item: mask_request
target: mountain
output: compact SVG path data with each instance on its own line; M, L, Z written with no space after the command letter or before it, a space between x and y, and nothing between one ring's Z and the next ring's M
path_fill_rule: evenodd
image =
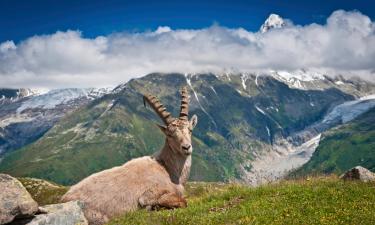
M333 173L340 174L349 169L355 166L360 165L375 172L375 107L348 123L335 128L323 133L322 138L317 149L312 156L309 162L305 164L300 168L292 172L290 176L297 176L320 173L328 174Z
M274 151L270 151L258 157L251 163L252 167L247 179L249 183L251 183L255 185L279 179L285 177L292 171L308 162L318 146L321 146L320 142L322 133L336 127L349 122L364 113L375 108L375 95L369 95L369 96L350 101L345 102L334 107L320 120L306 127L302 130L294 133L287 138L275 143L273 146Z
M15 150L36 140L52 127L59 119L68 113L86 104L92 100L101 96L110 90L104 89L73 89L46 90L28 89L0 89L0 156L9 151Z
M280 16L276 14L270 14L269 16L261 27L260 30L261 33L264 33L272 29L277 28L281 28L285 26L286 26L286 22Z
M157 95L166 106L168 110L177 115L179 108L179 87L188 85L191 97L190 115L198 114L199 122L194 132L193 144L194 148L191 179L211 181L237 180L256 185L269 179L270 174L258 166L271 153L277 153L277 159L292 155L299 149L310 152L310 157L315 148L315 139L309 133L301 135L304 130L322 121L337 106L344 103L375 92L375 85L358 80L346 80L341 77L333 78L323 75L317 75L304 70L298 73L288 75L282 72L223 74L164 74L154 73L141 78L131 80L99 98L95 99L67 114L40 138L36 141L16 151L7 154L0 164L1 171L17 176L27 176L43 178L64 184L71 184L94 172L124 163L132 158L153 153L160 149L164 141L163 137L152 121L160 121L151 110L144 107L142 101L142 94L147 92ZM291 164L301 166L301 159L291 158ZM300 83L297 87L296 80Z
M13 101L15 101L19 99L32 96L36 96L48 92L48 90L46 89L34 89L26 88L14 89L0 88L0 101L4 101L7 99Z

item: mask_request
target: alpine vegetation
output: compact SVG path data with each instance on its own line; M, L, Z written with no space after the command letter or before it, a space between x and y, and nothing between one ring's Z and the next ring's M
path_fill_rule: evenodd
M141 208L151 209L164 208L172 208L187 207L187 202L183 196L184 188L189 176L191 164L192 144L191 139L192 131L197 123L197 115L193 116L190 121L188 120L189 98L186 86L181 91L181 103L180 114L178 119L171 116L171 115L155 96L148 94L144 95L144 104L148 103L159 116L166 126L158 125L166 137L164 146L159 152L152 156L147 156L134 159L121 166L99 172L88 177L72 187L62 198L63 203L73 200L81 200L85 205L84 213L90 224L102 224L108 222L111 218L122 215L125 212L131 211Z

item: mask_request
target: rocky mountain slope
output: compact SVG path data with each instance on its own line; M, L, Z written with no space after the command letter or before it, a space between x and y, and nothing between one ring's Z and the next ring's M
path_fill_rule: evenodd
M123 163L132 158L153 153L163 145L163 137L154 124L158 119L151 110L144 108L142 102L142 93L150 92L158 96L171 112L177 114L179 107L179 99L178 88L184 85L189 87L191 98L190 115L197 114L200 120L194 134L193 165L191 179L213 181L234 179L256 184L268 179L269 173L260 167L254 167L259 160L271 153L276 153L282 160L284 156L307 151L311 155L316 148L312 133L300 134L306 129L324 120L325 116L337 106L345 102L352 101L359 97L372 94L375 90L374 85L358 80L346 80L340 77L334 79L324 75L302 70L297 73L278 72L216 75L212 74L189 75L185 74L151 74L119 86L110 93L94 100L64 117L51 129L37 141L6 156L0 166L0 170L18 176L29 176L43 178L64 184L71 184L94 172Z
M326 131L346 123L358 117L359 115L375 108L375 95L368 95L370 96L360 98L356 100L345 102L336 106L332 109L320 120L308 126L302 130L291 135L285 139L282 139L271 147L273 150L263 154L252 162L251 161L252 168L247 178L248 182L255 185L261 183L272 181L287 176L289 172L303 165L308 162L318 146L320 146L321 134ZM372 127L359 135L371 135L370 131L374 129ZM352 166L357 162L353 160L351 164ZM372 161L371 156L368 160Z
M311 160L300 168L292 173L291 176L298 176L317 173L326 173L324 174L334 173L339 174L355 166L360 165L375 172L375 108L372 109L350 122L323 133L319 146L312 156Z
M17 149L34 141L41 137L47 131L62 117L68 113L86 104L92 100L101 96L110 90L104 89L76 89L73 88L69 89L52 90L20 89L0 89L0 158L5 152Z

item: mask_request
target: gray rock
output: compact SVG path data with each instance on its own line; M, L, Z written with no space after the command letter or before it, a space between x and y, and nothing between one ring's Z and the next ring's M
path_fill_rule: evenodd
M35 214L38 210L38 204L32 198L23 185L16 179L8 175L4 174L0 174L0 224L10 223L14 218L19 217L17 218L24 217L29 217Z
M42 207L40 207L40 211L47 214L42 214L36 215L34 219L27 223L29 225L83 225L87 225L88 223L85 217L82 209L83 205L78 201L72 201L67 203L47 205Z
M375 181L375 174L370 171L367 169L361 166L357 166L349 170L340 176L340 179L347 180L359 180L365 182L371 181Z

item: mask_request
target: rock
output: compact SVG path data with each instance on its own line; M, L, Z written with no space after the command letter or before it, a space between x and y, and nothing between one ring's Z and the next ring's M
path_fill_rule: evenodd
M16 179L8 175L4 174L0 174L0 224L4 224L10 222L15 218L29 217L35 214L38 210L38 204L33 199L24 186Z
M370 171L367 169L361 166L357 166L349 170L340 176L340 179L347 180L359 180L365 182L371 181L375 181L375 174Z
M68 187L61 186L41 179L31 178L25 177L27 178L18 178L18 179L26 188L33 198L40 206L60 203L60 200L63 194L65 194L68 189Z
M40 207L40 212L43 212L47 214L42 214L36 215L34 219L27 223L29 225L78 225L76 224L83 225L87 225L88 223L85 217L82 209L83 205L78 201L73 201L65 203L48 205Z

